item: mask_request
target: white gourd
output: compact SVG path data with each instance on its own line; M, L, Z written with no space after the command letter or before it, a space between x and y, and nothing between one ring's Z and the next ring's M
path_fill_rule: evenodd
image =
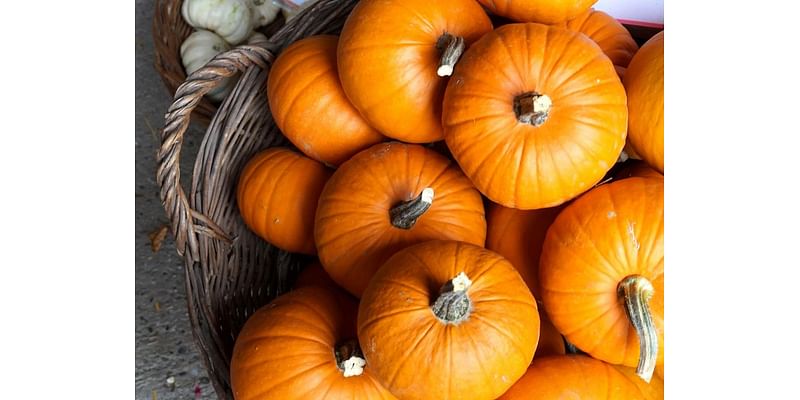
M184 67L188 75L206 65L212 58L221 53L230 50L231 46L223 39L211 31L203 30L197 30L188 37L181 45L181 56ZM217 86L206 94L208 98L216 102L223 100L231 91L238 77L238 75L223 79ZM255 31L247 40L248 45L263 43L268 40L266 36Z
M273 2L273 0L248 0L252 11L253 23L255 28L265 26L274 21L281 9L281 7Z
M212 31L234 46L244 41L253 31L254 13L249 4L250 0L184 0L182 7L182 16L187 23L197 29L203 29Z
M197 30L190 35L181 45L181 57L187 76L197 70L204 66L214 57L220 53L230 50L230 45L221 37L213 32L205 30ZM230 78L226 78L220 82L217 86L205 95L213 101L220 101L229 93L233 86L234 81Z

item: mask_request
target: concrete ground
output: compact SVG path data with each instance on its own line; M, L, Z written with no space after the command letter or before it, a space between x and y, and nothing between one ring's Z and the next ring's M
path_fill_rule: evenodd
M163 124L163 117L171 102L171 96L165 88L153 66L154 54L151 29L155 0L136 0L136 81L135 138L136 219L135 228L136 262L135 279L136 357L135 396L136 400L205 399L217 399L193 341L188 319L184 285L183 261L176 251L172 237L169 233L156 253L151 248L149 235L168 222L158 194L159 189L155 182L155 154L160 144L157 133ZM190 171L203 131L193 126L187 134L182 153L182 172Z

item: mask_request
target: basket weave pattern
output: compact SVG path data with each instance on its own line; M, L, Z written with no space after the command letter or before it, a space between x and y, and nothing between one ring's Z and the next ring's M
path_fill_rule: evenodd
M277 54L294 41L317 34L337 34L357 0L320 0L283 26L261 46L241 46L219 55L202 68L176 84L175 98L166 115L157 160L156 178L178 251L185 260L185 279L189 316L195 341L207 367L210 379L220 399L233 399L229 379L229 367L234 341L247 318L257 309L288 289L305 257L281 251L249 231L239 215L235 195L239 174L248 160L259 151L270 147L290 144L275 125L268 107L266 84L269 69ZM180 181L180 161L182 140L191 118L203 118L209 112L210 120L195 162L190 190L185 190ZM214 112L203 96L223 79L240 73L241 77L230 94ZM191 31L180 15L180 1L158 1L156 17L172 22L187 37ZM176 74L161 75L169 88ZM154 37L156 26L163 26L154 22Z

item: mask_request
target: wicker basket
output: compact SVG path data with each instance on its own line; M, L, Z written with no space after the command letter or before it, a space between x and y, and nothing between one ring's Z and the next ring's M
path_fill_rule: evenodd
M154 67L164 83L170 95L174 95L178 87L186 80L187 76L182 63L180 52L181 45L194 29L183 18L181 12L182 0L156 0L152 29L155 55L154 60ZM219 106L205 98L194 108L193 119L207 126ZM284 25L283 13L279 13L277 18L267 26L261 27L258 31L269 37Z
M190 321L194 338L208 370L209 376L220 399L233 399L229 378L229 367L234 341L247 318L257 309L288 289L306 258L278 250L250 232L240 218L235 199L235 186L245 163L256 153L268 147L290 144L276 127L269 110L266 93L266 81L270 65L279 52L294 41L312 35L327 33L338 33L357 0L320 0L277 31L264 46L241 46L219 55L177 87L174 103L169 108L161 135L161 144L157 157L157 177L161 198L170 221L177 248L185 261L185 280ZM180 162L181 148L190 117L203 117L204 113L212 113L212 118L204 136L195 162L190 190L185 190L180 181ZM220 80L242 72L241 77L230 94L214 114L202 96L216 86ZM179 15L177 5L168 15Z

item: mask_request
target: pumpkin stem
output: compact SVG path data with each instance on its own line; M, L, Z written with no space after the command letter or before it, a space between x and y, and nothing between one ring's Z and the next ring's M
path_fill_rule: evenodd
M442 77L451 76L455 65L465 50L465 43L463 38L459 36L455 36L445 32L437 41L436 47L442 52L439 66L437 70L437 76Z
M363 373L363 369L366 363L358 342L356 339L349 339L337 345L334 352L337 366L343 373L344 377L358 376Z
M636 332L639 339L640 349L640 356L636 370L636 374L649 383L655 368L658 355L658 338L657 331L649 310L648 303L654 292L653 286L645 277L638 275L633 275L625 278L618 284L618 296L622 297L625 303L626 313Z
M439 296L431 307L433 312L437 318L446 324L452 324L457 325L466 320L471 312L472 304L467 292L472 283L465 273L461 272L455 277L443 285Z
M534 92L527 92L515 97L513 101L513 105L514 111L519 122L538 127L545 123L552 107L552 101L547 95Z
M390 209L390 217L392 225L398 228L408 230L412 228L420 217L429 209L432 203L434 195L434 190L429 187L424 189L420 195L411 200L403 202Z

